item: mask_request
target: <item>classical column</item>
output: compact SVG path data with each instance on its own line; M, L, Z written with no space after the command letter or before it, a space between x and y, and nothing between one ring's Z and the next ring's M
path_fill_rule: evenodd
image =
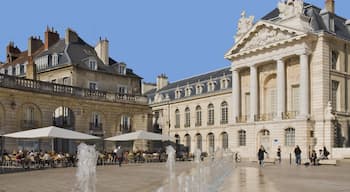
M253 117L258 114L258 80L257 75L258 77L257 71L257 67L255 66L251 66L250 69L250 121L253 122L255 118Z
M240 88L239 71L236 69L235 68L232 72L232 90L233 104L232 108L233 112L233 122L235 123L238 121L236 121L240 114L240 108L241 110L240 101Z
M310 113L309 112L309 67L309 56L306 51L300 54L300 97L299 95L300 103L300 108L299 110L301 119L302 118L308 118Z
M286 100L285 102L286 96L285 90L286 92L285 86L286 82L285 75L285 64L283 60L281 59L277 59L277 117L278 119L282 119L282 113L285 112L285 108Z

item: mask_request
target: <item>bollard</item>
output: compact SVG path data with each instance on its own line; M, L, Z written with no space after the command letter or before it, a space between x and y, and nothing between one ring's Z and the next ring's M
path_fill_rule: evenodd
M290 152L289 156L290 164L291 166L292 160L292 156Z

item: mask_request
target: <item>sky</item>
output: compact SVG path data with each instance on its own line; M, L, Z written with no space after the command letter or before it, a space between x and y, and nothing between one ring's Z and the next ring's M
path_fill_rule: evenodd
M5 0L0 2L0 61L5 61L6 47L9 41L13 41L22 50L26 50L28 38L32 36L39 36L43 39L46 26L54 27L63 39L66 28L72 28L88 43L94 46L100 37L109 39L110 45L110 56L116 60L125 62L129 68L133 69L135 73L143 77L145 82L155 82L158 75L165 73L171 82L230 66L230 62L224 59L224 55L234 44L234 37L241 11L245 10L248 16L253 14L256 21L278 6L278 0L58 0L54 1L46 0L19 0L13 1ZM350 0L335 0L337 14L346 18L350 18ZM305 2L311 3L321 8L324 8L324 0L306 0Z

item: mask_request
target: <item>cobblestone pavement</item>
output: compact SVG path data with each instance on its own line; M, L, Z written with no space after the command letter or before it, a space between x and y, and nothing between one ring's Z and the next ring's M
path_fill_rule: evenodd
M235 168L230 176L224 182L218 191L223 192L289 192L301 191L316 192L346 192L350 191L350 161L342 161L336 166L308 166L310 167L290 165L286 161L279 165L267 164L262 169L253 163L240 163L233 165ZM125 165L120 168L115 166L103 166L97 168L97 192L150 192L154 191L166 180L168 173L164 163L151 163L149 164L135 164ZM44 170L4 174L0 175L0 192L63 192L67 191L72 192L76 180L75 176L76 168L58 168ZM177 162L176 167L177 174L189 170L192 166L191 162Z

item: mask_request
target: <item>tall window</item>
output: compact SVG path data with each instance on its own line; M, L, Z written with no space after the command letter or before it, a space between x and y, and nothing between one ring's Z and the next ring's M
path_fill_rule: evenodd
M288 128L286 129L285 130L285 145L287 146L291 146L289 147L295 146L295 129L293 128Z
M92 70L97 70L97 64L96 60L89 60L89 68Z
M92 115L91 129L96 129L101 128L101 118L99 113L97 112L93 112Z
M126 133L131 132L131 119L130 117L126 115L122 115L121 118L120 130L122 133Z
M229 80L228 78L224 77L225 78L221 79L221 84L220 82L221 86L221 89L225 89L228 88Z
M20 67L20 74L24 74L25 72L25 68L23 64L21 64Z
M277 109L276 100L277 102L276 93L276 88L269 88L268 90L267 88L266 102L267 106L266 111L267 113L272 114L276 113Z
M201 94L203 91L203 85L201 84L197 84L196 87L196 94Z
M57 53L56 53L52 55L52 66L54 66L58 65L59 59L59 57Z
M118 92L123 94L127 94L127 87L125 86L118 86Z
M331 103L332 105L332 109L333 111L337 111L338 94L338 92L339 82L334 80L332 80L332 91L331 95L332 99L331 97L332 101Z
M214 125L214 105L213 104L209 104L208 107L208 125Z
M24 117L26 121L34 121L34 108L32 107L27 107L25 110L25 117Z
M207 85L208 89L208 92L211 92L215 90L215 82L211 81L210 82L209 81Z
M215 145L214 134L213 133L209 133L208 136L208 143L209 153L214 153L215 151Z
M191 87L187 87L185 90L185 94L186 98L187 96L191 96L192 90L192 88Z
M187 107L185 110L185 127L190 127L190 109Z
M202 113L201 108L202 107L198 106L196 108L196 126L201 126L202 122Z
M180 113L179 109L176 109L175 114L175 128L180 128Z
M228 149L228 134L225 132L224 132L221 134L222 138L222 149Z
M188 152L192 151L191 150L191 138L189 134L186 134L185 137L185 142L187 149Z
M339 53L337 51L333 50L331 53L331 67L334 71L335 70L337 69L337 65L339 56Z
M199 148L202 152L202 138L201 134L197 134L196 137L196 146L198 150Z
M221 124L227 124L228 122L228 106L227 101L226 103L225 101L221 103Z
M175 92L175 99L179 99L181 96L181 90L180 89L176 89Z
M250 94L251 93L247 92L245 94L245 115L248 116L250 115Z
M118 73L124 75L126 74L126 68L125 64L119 64L118 67Z
M244 130L240 130L239 132L238 130L239 139L238 137L239 141L239 146L246 146L246 131Z
M299 110L299 85L293 85L292 88L291 95L292 93L291 104L291 111L298 112Z

